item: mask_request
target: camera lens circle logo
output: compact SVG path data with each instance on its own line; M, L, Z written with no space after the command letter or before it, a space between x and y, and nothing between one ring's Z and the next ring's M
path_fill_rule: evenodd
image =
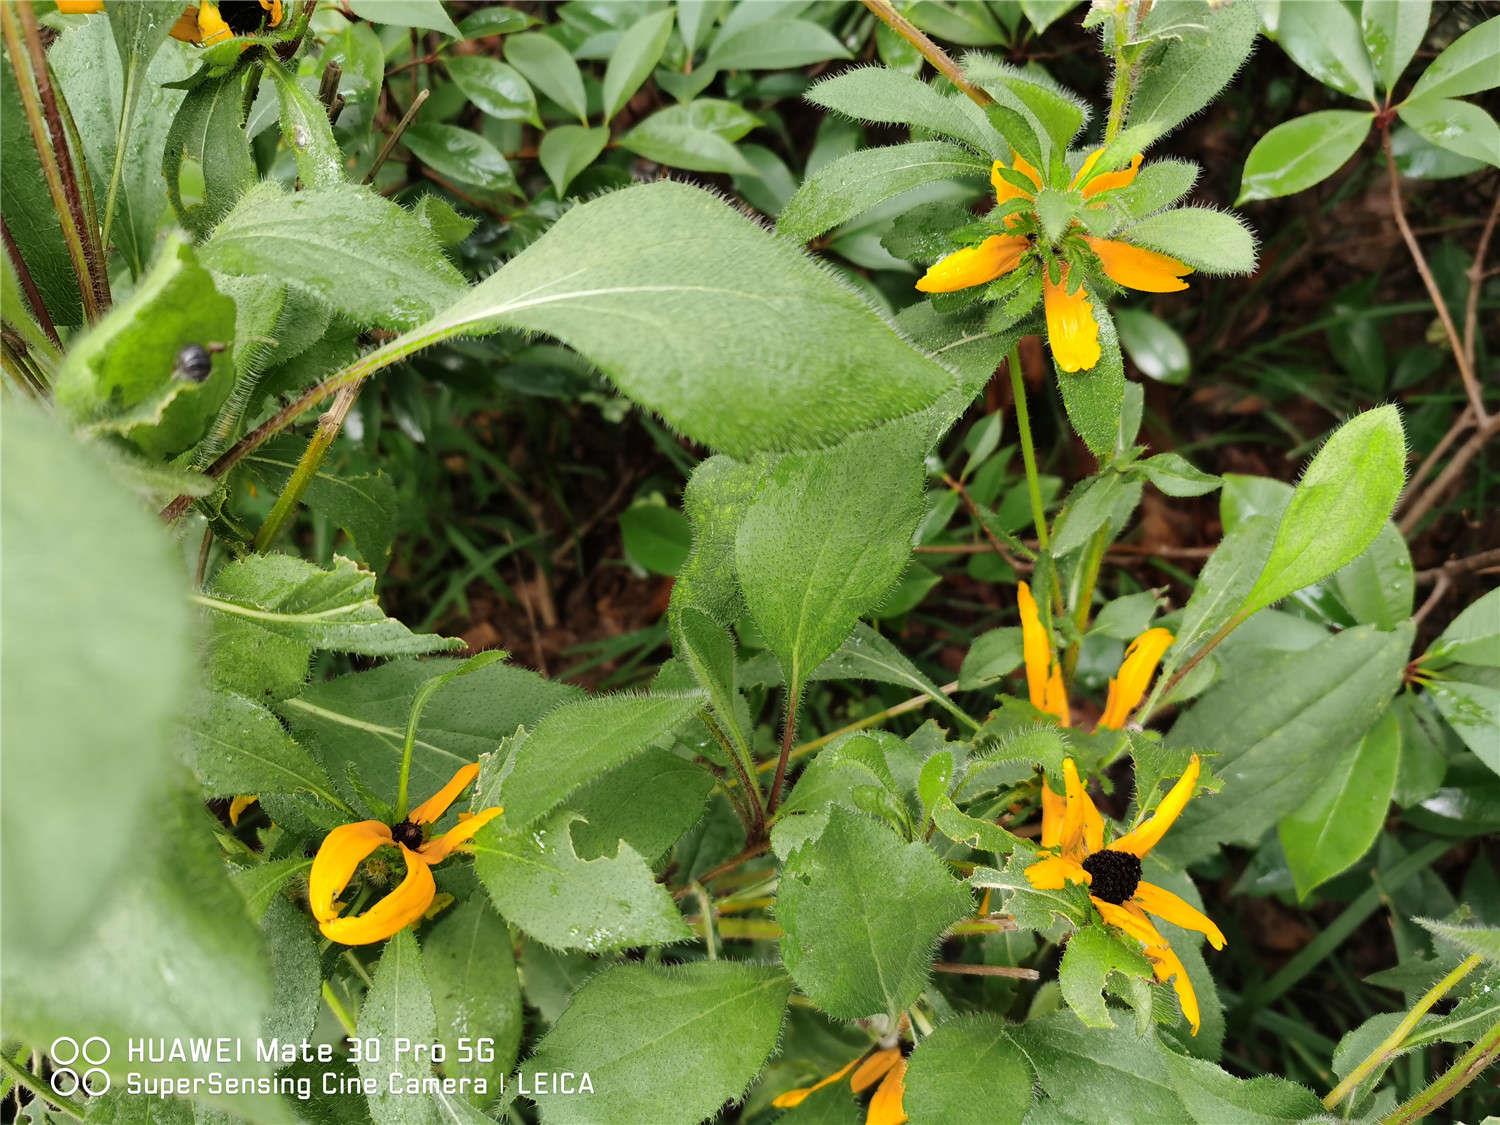
M101 1066L110 1058L111 1049L109 1043L101 1036L91 1036L80 1042L71 1036L61 1036L54 1040L48 1052L55 1066L50 1078L52 1091L61 1096L71 1096L81 1090L91 1096L101 1095L109 1090L112 1078Z

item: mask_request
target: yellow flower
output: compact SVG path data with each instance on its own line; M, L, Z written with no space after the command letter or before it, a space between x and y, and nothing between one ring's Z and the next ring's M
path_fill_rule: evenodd
M474 814L459 814L459 823L447 832L428 840L422 828L437 821L480 770L476 763L462 767L438 793L410 811L406 819L393 827L375 819L342 825L329 832L315 856L309 877L309 902L322 934L345 945L367 944L386 939L423 916L435 897L435 885L430 868L466 843L485 824L504 811L495 806ZM365 858L381 846L395 845L402 854L406 873L402 883L359 916L340 916L341 906L335 902Z
M1069 268L1063 265L1059 283L1053 283L1049 275L1043 278L1044 307L1048 339L1057 365L1062 371L1071 372L1091 369L1100 360L1099 328L1087 293L1081 284L1070 293L1067 288Z
M989 236L977 246L962 248L934 263L915 284L918 290L928 293L946 293L986 284L1016 269L1034 244L1024 213L1018 212L1005 217L1004 228L1015 233ZM1066 372L1090 370L1101 358L1098 324L1090 298L1081 281L1074 287L1069 287L1069 266L1063 264L1058 282L1052 282L1049 270L1044 273L1043 289L1047 336L1059 369ZM1120 286L1150 292L1173 292L1188 288L1182 277L1193 271L1187 265L1166 255L1117 240L1102 239L1084 235L1083 241L1099 260L1101 272ZM1015 200L1032 201L1044 185L1040 172L1017 153L1008 166L1002 159L993 161L990 177L998 207ZM1104 151L1101 147L1088 155L1067 186L1069 190L1079 190L1085 201L1133 183L1141 164L1143 155L1136 153L1127 168L1088 178ZM1033 185L1029 190L1006 176L1009 171Z
M1058 718L1062 726L1070 727L1070 705L1050 638L1041 620L1037 604L1027 583L1019 582L1017 593L1023 643L1023 655L1030 701L1034 707ZM1145 695L1162 657L1174 641L1174 635L1166 628L1154 627L1139 635L1127 648L1116 676L1110 680L1105 709L1097 724L1097 729L1120 729Z
M173 38L203 46L209 46L240 35L254 34L263 25L272 28L280 25L283 15L283 0L203 0L200 4L187 6L169 32ZM90 14L104 11L104 0L58 0L58 10L64 14Z
M903 1107L906 1060L900 1048L893 1046L874 1050L851 1061L843 1067L810 1086L789 1090L777 1096L772 1103L775 1108L789 1109L799 1105L813 1092L838 1082L851 1072L850 1087L858 1095L878 1081L879 1085L870 1101L866 1112L865 1125L901 1125L908 1120Z
M232 798L228 812L231 825L237 826L240 818L249 807L258 802L258 795L239 795Z
M1072 758L1063 760L1065 794L1059 797L1043 779L1041 845L1048 855L1026 868L1027 880L1038 890L1056 890L1068 883L1088 885L1092 902L1104 921L1140 942L1159 982L1171 980L1193 1035L1201 1028L1197 996L1180 960L1146 913L1205 935L1216 950L1227 943L1219 928L1204 914L1172 892L1142 880L1141 862L1176 820L1194 794L1200 771L1200 759L1195 753L1183 775L1145 821L1108 845L1104 844L1104 820L1086 791Z

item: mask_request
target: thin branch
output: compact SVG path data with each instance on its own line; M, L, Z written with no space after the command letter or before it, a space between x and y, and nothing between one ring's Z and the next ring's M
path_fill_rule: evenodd
M798 712L803 687L802 683L788 684L787 708L785 724L781 746L766 808L767 816L774 815L779 805L788 765L791 757L796 731Z
M1418 494L1416 490L1446 454L1448 450L1461 434L1474 424L1472 409L1466 404L1464 409L1407 482L1403 495L1402 504L1413 501Z
M423 88L414 98L411 105L396 125L390 135L383 144L370 168L362 181L367 184L372 183L376 174L394 149L420 109L430 95L430 90Z
M1490 416L1484 405L1483 394L1461 336L1407 218L1400 183L1400 175L1395 160L1388 131L1381 137L1388 173L1390 199L1396 223L1446 333L1471 407L1481 428L1489 421Z
M1463 350L1471 368L1475 365L1477 356L1477 317L1482 283L1486 275L1485 264L1491 240L1500 216L1500 192L1497 193L1477 244L1473 261L1467 273L1470 284L1466 299Z
M1494 415L1457 451L1444 469L1410 506L1398 521L1398 529L1407 537L1426 515L1461 478L1468 465L1500 430L1500 415Z
M317 429L255 537L254 550L263 552L276 537L289 518L302 494L315 477L327 452L337 438L364 384L361 380L341 387L330 408L319 420Z
M1413 576L1418 584L1440 581L1443 577L1452 578L1500 566L1500 549L1490 549L1472 555L1450 560L1440 566L1419 571Z
M960 963L941 961L932 965L933 971L950 974L995 977L1032 981L1040 979L1038 970L1021 967Z
M909 43L932 65L973 101L980 106L987 106L993 101L987 93L967 80L958 64L945 52L919 29L896 10L889 0L863 0L865 6L898 35Z

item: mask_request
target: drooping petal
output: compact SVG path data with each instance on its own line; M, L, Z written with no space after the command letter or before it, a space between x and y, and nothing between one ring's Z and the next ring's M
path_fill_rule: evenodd
M1041 786L1042 820L1040 843L1043 848L1056 848L1060 843L1064 816L1066 808L1066 800L1064 796L1056 793L1043 775Z
M788 1090L774 1098L772 1102L773 1107L787 1109L799 1105L811 1094L841 1080L860 1062L861 1058L857 1057L841 1068L810 1086Z
M1102 848L1103 820L1080 777L1073 759L1064 758L1063 767L1067 805L1064 815L1060 844L1063 855L1076 859Z
M283 14L283 0L260 0L261 7L270 13L267 22L268 27L275 27L280 25Z
M915 285L920 291L931 293L947 293L987 283L1014 269L1030 245L1025 237L1006 235L992 235L977 246L965 248L948 255L930 267Z
M1137 909L1133 910L1126 906L1119 905L1091 896L1091 900L1096 909L1107 924L1120 930L1146 947L1166 944L1165 939L1147 917Z
M1004 161L997 160L992 163L991 181L996 193L996 204L1004 203L1011 199L1030 199L1033 195L1013 184L1002 175L1001 171L1007 167ZM1015 154L1009 168L1029 179L1039 191L1041 185L1041 177L1034 167L1018 154Z
M1180 959L1170 946L1164 942L1160 945L1145 948L1144 953L1151 962L1157 979L1161 981L1171 980L1184 1015L1190 1025L1191 1033L1196 1036L1201 1026L1200 1010L1195 990Z
M90 14L104 12L103 0L57 0L57 10L63 14Z
M1028 866L1024 871L1028 881L1037 890L1057 890L1070 883L1084 885L1090 884L1092 876L1075 860L1062 856L1048 856Z
M865 1125L904 1125L908 1118L904 1110L904 1077L907 1065L906 1059L898 1057L872 1098L867 1109Z
M201 0L197 13L198 37L196 41L200 46L209 46L233 38L235 34L220 14L217 3L206 0Z
M240 818L249 807L258 801L258 795L240 795L232 798L229 806L228 815L232 826L237 826Z
M1181 280L1182 276L1194 272L1191 267L1169 256L1121 241L1086 237L1085 241L1098 257L1105 274L1117 284L1140 291L1166 293L1188 289L1187 283Z
M196 7L188 6L177 19L169 31L171 37L180 41L198 44L200 35L199 26L199 13Z
M863 1060L850 1079L851 1088L856 1094L866 1089L888 1073L902 1058L900 1049L895 1047L879 1049L872 1053Z
M1162 657L1176 638L1168 629L1157 627L1148 630L1136 638L1126 650L1118 675L1110 680L1106 706L1098 724L1101 729L1119 729L1143 698Z
M338 912L334 904L363 860L378 847L394 842L389 826L375 819L338 826L328 833L315 856L309 875L309 904L315 918L321 923L336 918Z
M1116 840L1110 845L1112 850L1128 852L1142 859L1160 841L1184 809L1195 791L1201 767L1200 757L1195 753L1183 775L1163 799L1149 818L1135 829Z
M1023 581L1018 584L1017 596L1023 636L1023 655L1030 702L1035 707L1058 718L1062 726L1069 726L1070 714L1065 688L1062 682L1060 665L1056 662L1048 634L1041 620L1037 604L1027 583Z
M408 815L410 822L417 825L425 825L440 819L465 787L478 775L479 767L476 762L461 767L440 790L426 801L413 808Z
M504 811L503 807L495 806L473 814L459 814L459 823L447 832L424 843L418 850L418 854L429 864L436 864L461 847L477 833L479 829Z
M400 846L406 869L406 875L401 884L363 913L355 916L335 918L319 922L319 927L324 936L345 945L369 944L390 937L422 917L435 897L436 889L429 865L408 848Z
M1099 175L1083 187L1082 194L1085 199L1090 199L1104 192L1127 186L1133 182L1137 175L1143 160L1143 154L1137 153L1132 158L1128 167L1124 169ZM1103 150L1095 152L1081 170L1075 182L1080 179L1090 170Z
M1092 369L1100 360L1099 329L1088 295L1082 285L1072 292L1068 292L1068 269L1064 266L1060 283L1054 284L1046 274L1043 280L1044 304L1049 344L1058 367L1066 373Z
M1172 924L1204 934L1215 949L1223 949L1227 939L1217 925L1199 910L1173 892L1143 880L1138 886L1132 900L1146 911Z

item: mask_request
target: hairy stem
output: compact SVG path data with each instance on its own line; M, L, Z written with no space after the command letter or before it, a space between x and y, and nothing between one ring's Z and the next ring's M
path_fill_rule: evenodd
M1383 1125L1402 1125L1421 1120L1452 1099L1500 1057L1500 1022L1497 1022L1439 1078L1384 1119Z
M909 43L936 69L946 77L961 91L980 106L988 106L992 100L987 93L967 80L958 64L918 28L897 11L889 0L863 0L865 6L898 35Z
M264 551L276 537L289 518L302 494L315 477L328 450L336 439L363 385L362 381L349 384L340 388L331 407L319 420L317 429L255 538L254 547L256 551Z
M1017 423L1034 527L1040 549L1045 552L1050 551L1050 541L1045 510L1040 488L1038 468L1029 416L1029 410L1020 360L1019 344L1012 348L1007 362L1013 395Z
M1351 1093L1375 1070L1401 1047L1430 1009L1481 963L1482 958L1476 954L1467 958L1424 994L1401 1021L1323 1100L1324 1106L1331 1111Z
M774 815L780 803L787 769L796 735L797 717L803 688L803 684L799 681L788 684L787 707L785 724L780 752L767 806L767 815Z
M29 270L12 236L8 223L0 217L0 230L5 250L10 259L24 294L38 324L53 344L60 349L62 345L54 323Z

